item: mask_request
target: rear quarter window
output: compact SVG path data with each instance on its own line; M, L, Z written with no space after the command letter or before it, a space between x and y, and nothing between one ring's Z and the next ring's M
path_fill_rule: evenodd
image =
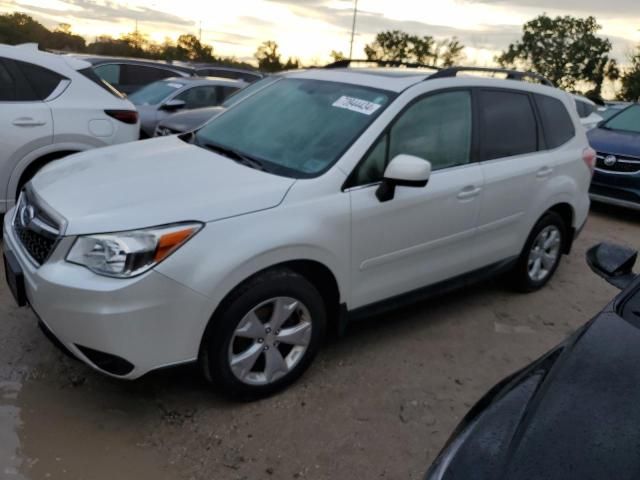
M18 61L15 62L26 78L35 92L39 100L45 100L51 95L65 77L57 73L34 64Z
M563 102L558 99L544 95L536 94L535 99L539 112L547 148L552 149L556 148L566 143L575 136L575 128L572 119Z

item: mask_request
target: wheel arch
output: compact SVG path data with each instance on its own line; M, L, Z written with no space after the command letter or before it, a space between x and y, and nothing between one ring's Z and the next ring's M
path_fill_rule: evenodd
M201 353L203 343L207 336L207 332L219 314L226 306L233 293L255 278L270 271L280 269L289 269L303 276L318 290L322 297L327 311L328 331L338 332L342 327L345 317L342 313L344 309L341 303L341 292L338 278L332 270L321 261L307 258L299 258L284 261L267 266L245 277L232 288L228 289L212 313L202 333L199 350Z
M562 250L563 254L569 254L576 234L576 228L574 227L575 211L571 204L567 202L559 202L548 208L543 215L549 212L553 212L559 215L563 220L566 226L568 234L564 242Z

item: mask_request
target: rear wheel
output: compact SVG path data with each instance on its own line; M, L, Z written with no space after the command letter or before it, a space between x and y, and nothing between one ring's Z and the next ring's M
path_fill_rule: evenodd
M559 265L562 254L564 243L567 237L567 228L561 216L554 212L548 212L539 221L532 230L522 251L513 273L514 280L516 288L523 292L532 292L540 289L552 278Z
M202 345L200 362L205 376L224 394L243 399L257 399L274 393L293 383L308 367L318 351L326 330L326 315L323 300L316 288L302 276L290 270L282 269L265 273L251 280L231 294L209 326Z

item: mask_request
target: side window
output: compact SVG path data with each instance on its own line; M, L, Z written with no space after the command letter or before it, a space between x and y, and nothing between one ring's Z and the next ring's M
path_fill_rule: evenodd
M206 107L218 105L220 102L218 98L218 87L214 86L202 86L189 89L181 93L174 98L176 100L181 100L185 101L185 108L190 109Z
M540 115L546 143L549 149L554 149L564 144L575 136L575 128L570 116L564 104L558 99L544 95L535 94L535 99Z
M0 101L23 102L30 102L42 100L19 67L17 62L13 60L0 58Z
M160 68L136 65L122 64L121 84L139 86L145 85L167 78L177 76L174 72Z
M391 159L400 154L413 155L431 161L433 171L454 166L470 163L472 119L471 94L467 91L456 91L437 94L422 98L412 105L397 118L387 134L382 137L354 173L355 185L361 185L381 181L385 169Z
M16 97L16 83L13 77L10 73L4 62L0 58L0 101L14 101Z
M121 69L119 64L106 64L104 65L100 65L93 68L94 72L103 80L107 82L112 85L120 85L120 73Z
M479 90L478 112L480 131L480 160L489 160L509 157L538 151L538 138L537 123L530 99L528 94L511 91Z
M221 103L224 101L233 94L237 92L240 88L232 87L217 87L218 93L218 102Z
M15 63L29 83L36 94L38 100L45 100L51 95L58 86L64 77L54 72L34 64L19 61L15 61Z
M407 109L391 128L389 148L389 160L400 154L407 154L417 156L430 161L434 170L465 164L470 162L472 113L470 91L457 91L432 95L420 100Z

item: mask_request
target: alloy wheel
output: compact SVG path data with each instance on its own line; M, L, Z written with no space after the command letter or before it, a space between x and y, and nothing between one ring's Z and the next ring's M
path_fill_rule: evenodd
M256 306L242 318L235 330L229 346L228 357L229 365L234 375L245 384L254 385L266 385L274 382L286 375L302 360L311 340L312 320L308 308L299 300L289 297L276 297L265 301Z
M540 231L533 243L529 254L527 266L529 276L533 281L538 282L545 280L553 270L559 260L562 235L557 226L553 225L549 225Z

